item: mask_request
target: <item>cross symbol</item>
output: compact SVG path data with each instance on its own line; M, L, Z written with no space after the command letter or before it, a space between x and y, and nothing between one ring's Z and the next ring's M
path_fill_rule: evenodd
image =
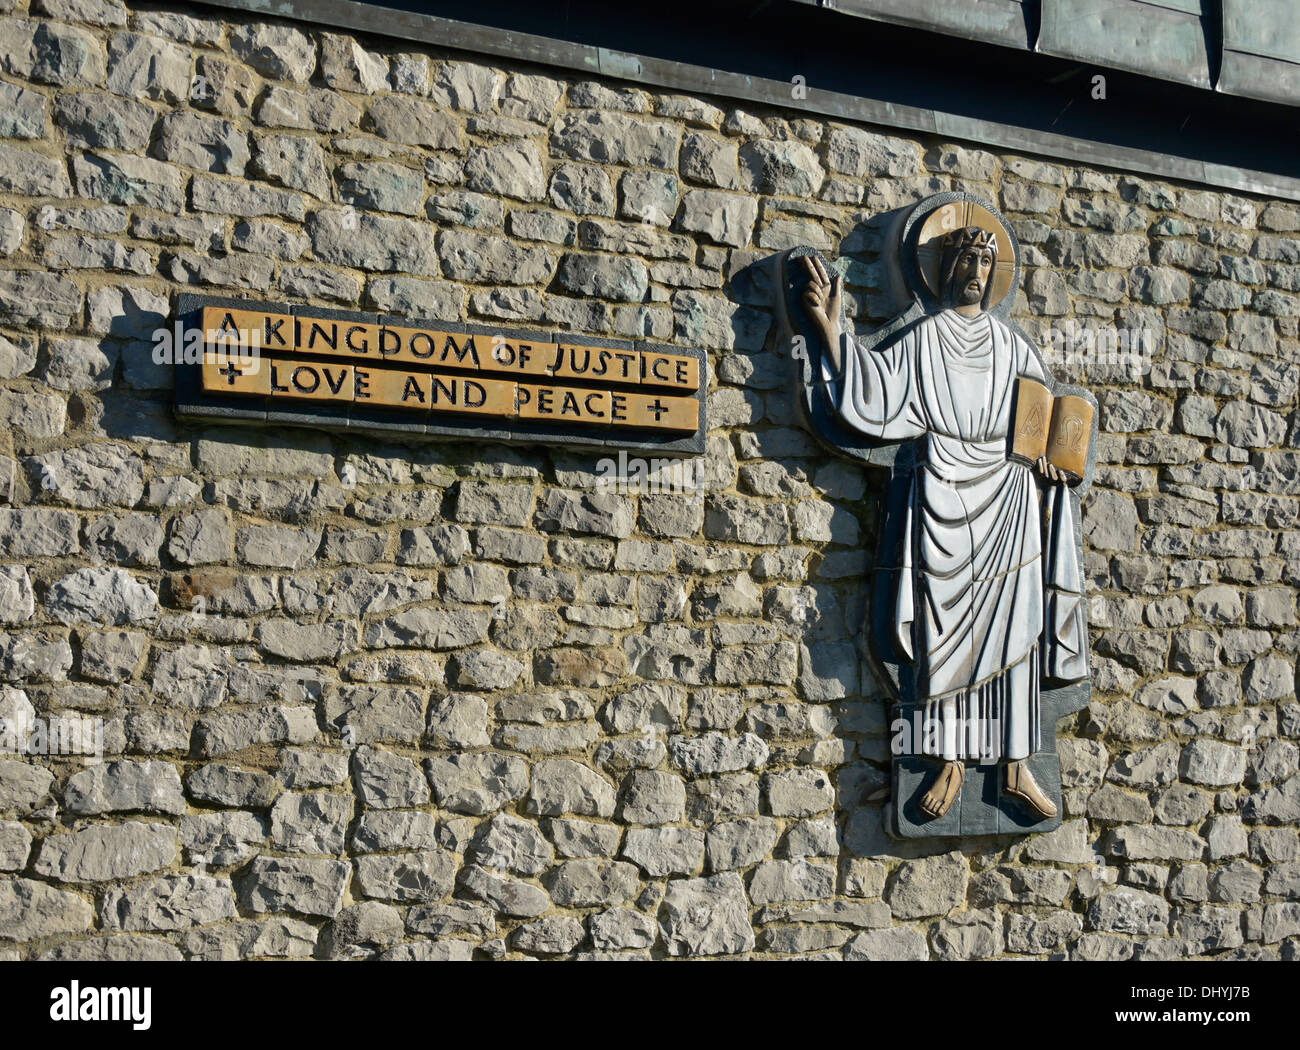
M647 410L653 412L655 421L658 422L662 413L669 411L669 407L662 404L657 397L651 405L647 406Z
M228 377L228 384L234 386L236 377L243 375L242 370L235 365L233 361L227 360L227 362L218 369L219 374Z

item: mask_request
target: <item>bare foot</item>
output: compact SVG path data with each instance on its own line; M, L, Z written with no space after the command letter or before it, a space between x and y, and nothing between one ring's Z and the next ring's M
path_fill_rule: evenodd
M932 819L936 819L945 815L959 796L964 780L964 763L957 761L946 761L929 788L919 800L918 805L923 814Z
M1047 797L1031 775L1027 762L1022 760L1007 763L1005 777L1005 793L1021 802L1041 819L1048 819L1057 815L1057 809L1053 802Z

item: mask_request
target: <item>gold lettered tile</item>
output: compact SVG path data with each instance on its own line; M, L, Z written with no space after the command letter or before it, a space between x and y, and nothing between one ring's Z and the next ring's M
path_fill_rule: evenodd
M431 409L435 412L469 413L501 418L512 417L515 413L516 383L512 381L435 373L431 375Z
M436 353L427 363L443 368L462 368L480 370L487 345L481 336L469 333L436 331L431 334L436 347Z
M269 368L266 358L228 354L220 350L207 350L203 356L201 366L201 381L203 390L214 393L237 394L264 396L269 395Z
M437 364L441 355L445 353L452 353L454 359L454 349L445 347L439 332L429 329L385 325L380 327L378 338L379 359L385 362L431 366Z
M502 335L394 328L401 341L401 350L393 359L408 363L419 363L442 369L462 369L490 373L507 373L517 375L547 375L556 352L555 345L544 341L518 340Z
M395 369L356 367L355 372L356 394L354 400L359 404L368 404L429 412L433 377L428 373L417 373Z
M378 358L378 325L299 315L294 318L294 348L297 353L358 359Z
M555 366L550 373L557 378L590 380L612 385L627 384L636 385L640 380L640 354L636 350L561 343L556 351Z
M557 423L578 423L596 425L606 425L610 423L611 396L610 391L547 385L519 384L518 399L519 418Z
M339 322L339 342L344 352L355 360L370 361L380 360L378 350L380 326L375 324Z
M247 310L227 309L209 306L202 309L200 325L207 344L232 348L258 348L265 351L288 350L292 348L293 336L293 320L289 315Z
M383 361L401 364L414 364L434 368L450 368L483 371L487 345L482 336L425 329L385 325L380 335L381 354Z
M353 366L347 364L270 359L265 362L269 375L271 397L276 398L322 401L352 401L354 388Z
M611 411L612 421L615 425L651 429L694 432L698 428L699 402L693 397L672 397L664 395L611 392Z
M523 375L544 376L549 375L557 354L557 345L551 342L509 337L499 334L477 336L483 371Z
M699 360L695 357L648 351L641 351L641 381L643 385L670 387L687 391L693 391L699 388Z

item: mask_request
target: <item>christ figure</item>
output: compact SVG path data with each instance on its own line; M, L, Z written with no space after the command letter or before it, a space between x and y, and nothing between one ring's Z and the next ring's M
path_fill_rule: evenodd
M1033 469L1007 456L1016 380L1023 375L1048 384L1047 374L1027 341L988 310L998 240L989 231L970 225L944 235L939 269L941 309L917 322L882 350L867 349L840 327L842 278L829 275L819 259L805 258L811 280L803 302L824 343L822 380L835 410L845 424L874 439L889 442L917 440L921 443L908 499L894 633L896 647L915 667L916 699L927 725L938 727L922 751L939 762L917 805L931 820L945 815L961 793L967 761L995 761L1003 764L1002 790L1042 821L1056 815L1056 806L1032 776L1026 759L1040 748L1040 639L1044 625L1043 518L1035 469L1050 482L1064 484L1065 476L1042 457Z

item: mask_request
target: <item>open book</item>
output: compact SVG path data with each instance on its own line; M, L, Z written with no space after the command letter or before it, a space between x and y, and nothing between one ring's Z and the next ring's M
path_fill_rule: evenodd
M1089 451L1094 411L1093 405L1084 398L1070 394L1054 398L1048 387L1032 379L1020 377L1017 384L1010 457L1031 465L1045 454L1050 464L1078 481L1084 475Z

